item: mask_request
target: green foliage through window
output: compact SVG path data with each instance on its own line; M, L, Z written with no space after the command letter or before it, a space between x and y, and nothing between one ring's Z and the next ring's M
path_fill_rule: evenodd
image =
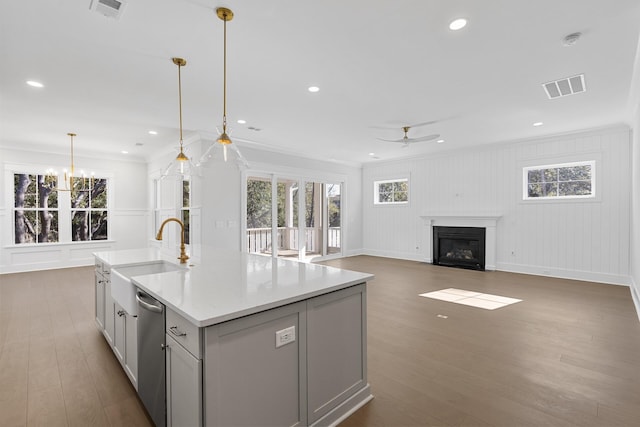
M524 195L524 199L555 198L581 198L594 196L594 187L595 161L542 166L530 167L524 168L524 180L525 184Z
M14 240L15 244L59 242L58 223L58 194L55 189L57 184L55 179L51 179L44 175L26 174L14 174Z
M398 180L378 181L374 181L374 204L404 204L408 203L409 187L408 179L396 179Z
M107 184L107 180L103 178L96 178L72 177L71 200L71 215L72 241L106 240L108 236Z

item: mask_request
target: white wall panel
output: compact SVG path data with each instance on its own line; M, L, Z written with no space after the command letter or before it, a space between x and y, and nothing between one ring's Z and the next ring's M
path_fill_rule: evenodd
M456 151L415 159L367 164L363 170L363 212L364 246L367 253L410 259L424 259L431 241L426 241L424 228L416 219L423 215L501 215L497 228L497 269L624 284L629 283L630 183L630 130L624 126L593 131L482 147L474 150ZM596 159L597 195L596 199L567 201L522 201L522 166L539 165ZM409 206L374 206L372 198L373 181L383 176L387 178L399 177L404 174L411 175L411 200ZM416 246L416 236L420 236L421 243Z

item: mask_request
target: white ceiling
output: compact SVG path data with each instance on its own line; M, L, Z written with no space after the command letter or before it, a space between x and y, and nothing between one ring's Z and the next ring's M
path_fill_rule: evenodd
M133 158L148 158L178 146L177 68L170 59L178 55L189 62L182 70L185 139L197 132L215 134L222 118L222 66L223 22L214 14L217 6L231 7L236 17L228 24L228 115L234 141L320 158L359 163L372 161L371 152L382 160L573 131L627 122L631 116L630 95L640 27L640 2L636 0L315 0L284 1L280 0L128 0L120 20L109 19L89 9L90 0L15 0L3 3L0 19L0 145L56 152L68 149L67 132L77 132L76 152L122 157L121 150L127 150ZM585 73L587 92L549 101L542 87L543 82ZM437 120L434 124L410 130L411 137L440 133L445 143L423 142L408 147L376 140L401 138L400 125ZM447 26L456 17L466 17L470 24L456 33ZM584 36L572 47L562 46L564 36L581 31ZM25 80L39 80L46 86L40 90L27 86ZM306 91L311 84L321 87L316 94ZM398 127L393 131L374 127ZM540 120L544 126L531 126ZM153 128L159 135L148 135Z

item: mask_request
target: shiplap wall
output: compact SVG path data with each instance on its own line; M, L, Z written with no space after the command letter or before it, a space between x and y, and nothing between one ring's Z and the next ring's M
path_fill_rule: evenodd
M630 129L621 126L568 135L493 145L398 161L368 164L363 169L363 236L365 253L407 259L426 260L430 245L427 224L421 215L501 215L497 227L497 269L501 270L622 284L629 284L630 214ZM596 159L596 199L565 201L522 201L522 170L524 166L551 164ZM410 203L405 206L377 206L373 204L373 181L401 177L410 177Z

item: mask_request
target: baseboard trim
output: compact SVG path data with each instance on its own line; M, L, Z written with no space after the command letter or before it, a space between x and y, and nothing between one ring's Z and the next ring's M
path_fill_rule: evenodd
M562 269L542 266L533 266L518 264L502 263L498 263L497 270L501 271L525 274L566 279L595 282L615 285L626 286L630 286L630 276L575 270Z
M640 297L638 289L638 285L635 281L633 277L631 277L630 280L630 290L631 294L639 321L640 321Z
M355 412L374 398L374 397L371 393L370 384L368 384L340 405L312 424L311 427L318 427L322 426L335 427Z

